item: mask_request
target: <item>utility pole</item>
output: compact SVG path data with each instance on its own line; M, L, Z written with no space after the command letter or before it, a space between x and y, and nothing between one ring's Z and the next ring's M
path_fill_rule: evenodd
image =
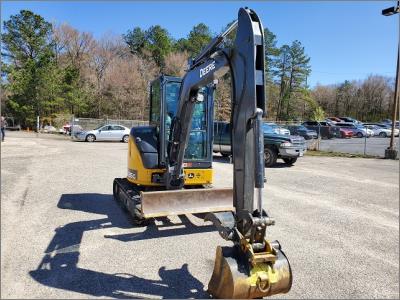
M400 40L398 40L397 64L396 73L395 90L392 111L392 129L389 147L385 151L385 158L396 159L397 155L397 151L394 147L394 132L396 120L397 108L399 100L399 82L400 78L399 73L400 46ZM400 1L397 1L397 6L388 8L381 11L383 16L389 16L400 13ZM399 30L398 34L400 34L400 28L399 26ZM400 25L400 21L399 24Z

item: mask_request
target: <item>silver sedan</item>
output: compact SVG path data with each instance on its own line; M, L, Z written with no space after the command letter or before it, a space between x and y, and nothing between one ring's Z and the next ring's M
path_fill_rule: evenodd
M130 129L126 127L120 125L114 124L110 124L108 125L104 125L97 128L89 131L85 131L74 133L74 138L78 140L90 142L99 141L115 141L128 142L129 139Z

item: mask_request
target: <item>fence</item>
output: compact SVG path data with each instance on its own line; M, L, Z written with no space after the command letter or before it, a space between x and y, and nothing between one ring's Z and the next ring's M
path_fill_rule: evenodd
M85 118L73 117L71 121L72 129L73 131L80 130L90 130L94 129L103 125L112 124L116 124L131 128L135 126L143 126L148 125L148 121L134 120L129 120L107 119L109 118L103 119Z
M331 152L337 152L355 155L359 155L381 157L385 157L385 149L389 148L391 130L383 134L379 135L379 131L373 131L373 135L369 135L361 134L356 135L354 132L352 137L345 136L342 129L336 126L323 126L319 125L313 126L307 126L307 128L316 131L316 138L307 137L302 133L299 132L295 129L297 125L301 125L302 121L281 121L275 122L271 121L271 123L276 123L279 127L288 129L290 134L301 135L306 138L309 151L310 150L317 150ZM398 126L395 130L395 134L394 145L397 150L399 150L400 139L399 137Z
M334 129L330 135L328 130L328 126L316 126L314 128L307 126L316 132L317 136L314 138L306 137L307 146L308 150L317 150L333 152L338 152L359 155L367 155L380 157L384 157L385 151L388 148L390 139L390 134L386 137L380 137L376 135L369 137L364 136L361 138L356 137L348 138L344 138L341 134L339 128ZM89 130L108 124L118 124L130 128L136 126L143 126L148 125L148 121L135 120L101 119L75 117L71 119L72 130L73 132L77 130ZM279 128L287 129L291 135L304 135L297 131L295 129L297 125L301 125L302 121L279 121L281 122L265 121L268 123L273 123L277 124ZM395 147L398 151L400 142L398 134L395 140Z

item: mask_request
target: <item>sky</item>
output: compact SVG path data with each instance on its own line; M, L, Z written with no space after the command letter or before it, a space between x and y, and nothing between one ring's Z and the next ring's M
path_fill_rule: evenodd
M246 6L256 11L265 26L277 36L278 46L289 44L298 39L305 48L306 54L311 57L312 72L308 79L308 84L312 87L318 84L337 84L347 80L365 79L371 73L395 78L397 48L399 37L399 14L387 17L381 14L382 9L396 5L396 1L226 1L194 1L190 2L176 1L29 1L1 1L1 21L7 20L10 16L18 13L22 9L30 10L51 22L68 23L79 30L93 33L94 37L99 38L106 33L122 34L137 26L144 29L157 24L167 29L173 38L178 39L186 36L194 25L203 22L215 33L219 33L226 24L237 18L238 8Z

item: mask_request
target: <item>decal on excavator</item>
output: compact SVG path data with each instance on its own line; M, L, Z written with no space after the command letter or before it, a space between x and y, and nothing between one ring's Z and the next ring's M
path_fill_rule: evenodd
M214 61L205 67L200 69L200 78L201 78L207 74L212 70L215 69L215 61Z

